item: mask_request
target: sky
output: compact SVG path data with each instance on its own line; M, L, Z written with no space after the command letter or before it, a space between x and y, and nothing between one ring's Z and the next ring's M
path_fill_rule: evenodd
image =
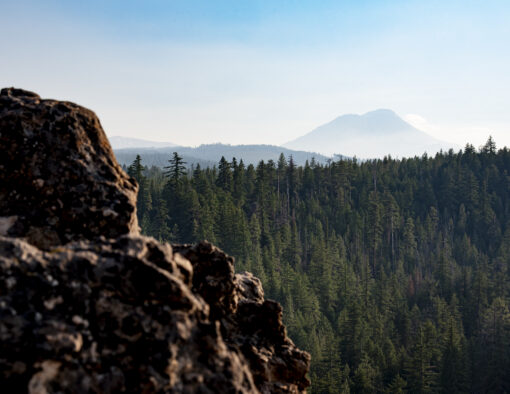
M464 1L288 0L138 0L38 1L0 0L0 87L14 86L37 92L43 97L73 101L96 111L107 134L169 142L191 146L218 142L234 144L284 144L343 114L363 113L380 108L391 109L418 128L436 137L462 146L469 142L479 147L492 135L499 146L510 145L510 1Z

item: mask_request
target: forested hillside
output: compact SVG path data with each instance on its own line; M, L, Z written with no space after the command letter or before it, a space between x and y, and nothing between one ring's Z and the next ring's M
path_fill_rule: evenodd
M371 393L375 392L446 393L510 393L510 274L510 150L498 150L491 139L478 151L469 145L462 151L398 160L390 159L364 162L338 161L325 165L312 162L298 168L291 158L281 156L278 162L261 162L256 166L245 166L242 161L221 159L217 168L186 170L178 154L171 157L165 173L155 168L146 170L138 157L128 170L140 183L138 212L143 232L164 241L191 242L206 239L218 245L236 258L236 270L250 270L261 279L268 296L282 303L289 333L298 346L312 353L312 393Z

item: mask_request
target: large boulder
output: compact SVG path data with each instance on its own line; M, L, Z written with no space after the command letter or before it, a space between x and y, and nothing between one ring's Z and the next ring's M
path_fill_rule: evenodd
M0 159L0 381L3 391L34 394L55 393L298 393L306 391L310 356L297 348L287 336L282 320L282 308L278 303L265 299L260 281L249 273L234 274L234 259L207 242L191 245L167 245L137 234L135 205L136 185L118 166L98 121L92 112L73 104L41 99L33 93L10 88L2 90L0 96L0 146L4 154Z
M116 237L123 234L138 232L135 205L137 189L136 182L125 174L115 160L111 147L96 115L91 111L75 104L53 100L42 100L37 94L14 88L7 88L0 91L0 146L2 150L0 157L0 235L26 238L32 244L45 248L75 240L92 239L97 236Z

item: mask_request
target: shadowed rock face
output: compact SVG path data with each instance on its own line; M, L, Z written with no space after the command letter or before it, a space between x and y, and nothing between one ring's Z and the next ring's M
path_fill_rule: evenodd
M304 392L309 383L306 377L310 361L309 355L299 350L286 335L280 304L265 299L260 281L249 273L234 274L234 259L207 242L194 245L168 245L136 234L135 205L136 184L119 169L97 119L93 113L74 104L40 99L36 94L10 88L2 90L0 97L0 145L4 154L0 161L0 377L3 391L34 394L71 392L76 393L295 393Z
M233 258L227 255L209 243L204 242L196 245L174 245L174 252L180 253L192 263L194 272L192 287L193 292L200 295L209 305L211 318L219 321L222 333L229 348L233 351L240 350L248 363L257 387L264 392L298 392L305 389L310 384L305 376L309 369L310 357L307 353L297 349L291 340L287 337L285 328L282 322L282 309L279 303L264 299L264 294L260 280L248 272L234 274Z
M98 119L93 112L73 103L42 99L34 93L8 87L0 91L0 144L2 151L0 158L0 235L27 238L29 242L42 248L46 248L74 240L91 239L99 235L114 237L128 233L138 233L135 206L137 187L136 182L125 174L115 160L109 143Z

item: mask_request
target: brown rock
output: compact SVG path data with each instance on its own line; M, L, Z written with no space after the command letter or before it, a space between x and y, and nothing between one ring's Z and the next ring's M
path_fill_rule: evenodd
M123 391L136 393L145 392L223 393L232 392L246 393L257 392L249 367L240 352L229 349L223 339L218 322L209 320L209 306L190 290L192 267L186 259L176 258L169 244L162 245L150 238L126 235L117 239L72 243L46 253L20 240L0 236L0 378L5 392L22 393L29 387L31 392L111 393Z
M118 393L301 393L310 384L306 377L311 357L297 348L287 336L282 321L282 308L278 303L265 299L260 281L249 273L234 274L234 259L209 243L171 246L137 234L135 200L137 188L135 182L124 174L116 162L99 122L93 113L74 104L41 99L36 94L12 88L0 92L0 146L4 155L0 156L0 383L3 391L19 393Z
M72 103L41 99L37 94L14 88L7 88L0 91L0 144L2 151L0 158L0 235L26 238L32 244L45 248L75 240L92 239L100 234L109 237L138 232L135 205L137 189L136 182L127 176L117 163L98 119L93 112Z

